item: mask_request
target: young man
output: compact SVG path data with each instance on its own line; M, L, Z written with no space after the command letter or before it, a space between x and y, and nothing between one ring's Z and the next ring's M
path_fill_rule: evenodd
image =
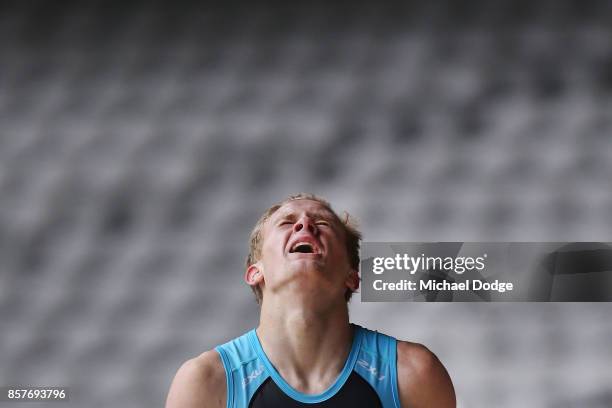
M171 386L167 401L166 408L208 408L377 407L388 408L455 407L455 395L450 377L436 356L422 345L403 341L350 324L347 301L359 285L358 267L360 233L350 224L348 215L342 221L327 202L313 195L300 194L290 197L269 209L258 222L251 235L251 249L247 261L245 280L253 289L261 306L260 323L257 329L188 361L181 366Z

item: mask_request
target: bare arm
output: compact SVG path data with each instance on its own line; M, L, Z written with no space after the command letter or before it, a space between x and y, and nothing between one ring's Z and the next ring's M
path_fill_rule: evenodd
M449 375L445 368L434 354L421 344L397 341L397 356L398 384L401 404L403 408L426 408L430 407L443 408L456 408L456 400L454 388Z
M166 403L166 408L225 408L226 402L226 385L225 372L219 356L216 351L207 351L199 356L187 361L181 366L177 372L170 388Z

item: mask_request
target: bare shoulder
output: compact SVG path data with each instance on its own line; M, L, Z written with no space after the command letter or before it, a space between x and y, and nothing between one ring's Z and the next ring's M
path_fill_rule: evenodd
M456 407L456 399L453 384L447 371L435 354L422 344L398 341L397 346L397 360L398 382L401 403L403 407L429 407L452 408Z
M202 354L183 363L176 373L169 391L166 403L166 408L224 408L226 403L226 388L225 371L218 353L213 350L202 353Z

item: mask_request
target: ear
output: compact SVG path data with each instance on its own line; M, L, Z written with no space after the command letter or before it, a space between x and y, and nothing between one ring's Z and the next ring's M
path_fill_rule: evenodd
M251 265L247 268L245 272L244 279L247 284L251 286L255 286L263 281L263 268L259 261L256 263Z
M355 291L359 288L360 284L360 280L359 275L357 271L353 269L349 269L349 274L345 282L346 286L352 291L354 292Z

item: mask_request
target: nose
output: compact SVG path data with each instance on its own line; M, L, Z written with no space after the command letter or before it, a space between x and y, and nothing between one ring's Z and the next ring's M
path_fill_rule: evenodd
M295 223L293 227L294 232L298 232L304 230L310 232L311 234L316 236L318 234L318 230L316 225L308 216L304 216L299 219Z

